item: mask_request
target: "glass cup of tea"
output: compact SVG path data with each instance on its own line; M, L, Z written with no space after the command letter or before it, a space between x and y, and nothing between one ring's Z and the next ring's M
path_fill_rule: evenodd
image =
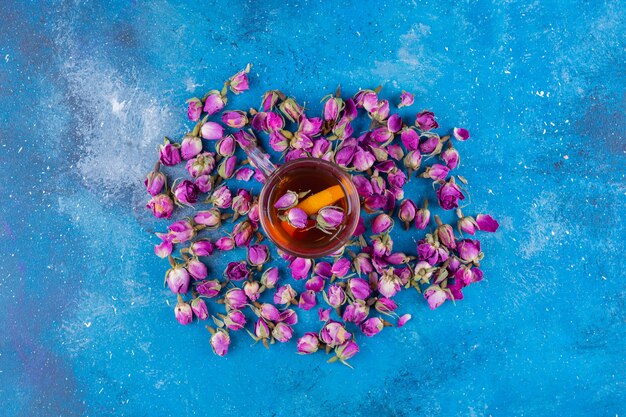
M270 160L269 156L254 144L250 143L243 147L249 159L266 177L259 199L259 207L260 223L268 238L285 253L301 258L317 258L327 256L338 251L353 237L360 217L360 203L358 194L352 180L345 170L333 163L317 158L303 158L290 161L277 168ZM300 199L300 205L306 211L313 226L297 230L280 217L279 211L274 207L277 200L288 191L307 194ZM322 208L321 205L335 207L344 212L342 223L331 230L323 230L315 226L316 211Z

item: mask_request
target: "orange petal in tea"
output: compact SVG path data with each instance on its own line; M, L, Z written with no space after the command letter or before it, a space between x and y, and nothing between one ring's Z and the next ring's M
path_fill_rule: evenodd
M308 215L314 214L324 207L329 206L335 203L345 197L344 191L340 185L335 185L315 194L312 195L305 199L296 206L304 211Z

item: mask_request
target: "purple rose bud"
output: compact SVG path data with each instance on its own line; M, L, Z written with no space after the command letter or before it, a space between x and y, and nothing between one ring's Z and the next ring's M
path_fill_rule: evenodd
M193 312L191 306L183 301L181 297L179 296L178 302L174 310L177 321L182 325L186 325L192 322L193 318Z
M375 218L372 223L372 232L375 234L379 234L384 233L390 230L393 226L393 221L389 215L382 213Z
M245 167L238 169L235 173L235 178L238 180L248 182L252 177L254 173L253 169L246 167Z
M274 288L279 278L279 272L278 268L274 267L272 267L264 271L264 272L261 277L261 284L267 288Z
M267 117L268 113L264 112L259 112L254 115L254 116L251 122L251 124L252 128L258 131L263 131L268 132L270 131L268 127L267 121Z
M439 126L435 118L435 114L429 111L424 111L417 114L415 124L418 128L424 131L429 131L429 130L438 128Z
M318 229L319 228L322 230L330 230L335 229L341 225L345 219L345 215L343 211L340 207L334 206L326 206L319 210L316 219Z
M216 142L215 147L216 152L223 157L232 156L236 150L237 144L233 135L227 135L221 139Z
M238 110L232 111L226 111L222 114L221 119L224 124L232 128L241 128L245 126L248 122L247 116L245 112Z
M203 281L196 286L196 290L199 294L209 298L213 298L219 294L221 290L221 284L216 280L207 280Z
M195 178L194 183L198 188L201 193L205 193L209 192L212 188L213 184L213 177L212 177L208 175L202 175Z
M282 102L279 106L279 108L284 115L292 122L297 122L303 114L303 107L296 103L294 99L288 98Z
M335 284L329 286L326 293L324 293L324 298L327 304L334 308L338 308L340 306L346 301L346 297L343 288Z
M373 110L371 112L374 119L382 122L383 121L388 117L389 113L389 102L386 100L380 100L377 104L375 109L371 109Z
M453 130L453 134L456 139L460 141L465 141L469 139L470 135L468 130L463 128L454 128Z
M224 300L225 304L228 309L241 310L248 302L247 296L243 290L238 288L232 288L225 293Z
M496 232L499 226L499 223L489 215L479 214L476 217L476 223L478 226L479 230L489 232Z
M250 222L248 221L243 221L236 224L232 232L232 236L234 240L237 247L248 246L252 237L254 231Z
M354 184L356 189L360 196L365 198L370 196L373 194L373 190L372 185L368 179L363 176L357 175L352 175L352 181Z
M447 249L439 244L439 242L433 240L431 234L427 234L425 239L420 240L417 245L418 259L427 261L431 265L435 265L440 262L443 262L447 260L449 255Z
M335 136L339 139L343 139L348 138L355 132L351 124L346 120L342 119L333 127L332 131Z
M400 98L400 102L397 107L399 108L411 106L414 102L414 95L408 92L404 91L402 91Z
M312 291L316 293L322 291L324 287L325 283L324 278L316 275L316 276L311 277L305 284L306 291L307 290Z
M319 340L317 334L313 332L308 332L298 339L297 344L297 349L299 354L310 354L314 353L318 350L319 346Z
M207 268L205 264L198 259L197 257L193 257L187 261L186 268L191 276L196 280L201 280L205 278L208 274Z
M460 157L458 151L451 146L440 154L441 159L444 161L449 169L453 169L457 167L460 161Z
M254 334L257 339L261 340L268 339L270 336L270 331L269 327L265 321L261 318L259 318L255 324L254 329Z
M276 322L280 320L280 311L274 305L267 303L265 303L261 305L259 312L260 316L266 320L273 322Z
M428 303L431 310L433 310L437 308L441 305L448 299L450 299L449 294L445 291L438 285L432 285L424 291L424 296Z
M378 97L375 91L369 90L360 90L354 97L354 101L357 108L364 108L366 111L371 112L376 109L378 102Z
M170 290L175 294L186 293L188 292L190 281L190 277L188 271L180 265L175 265L167 271L166 276L166 281Z
M371 337L379 333L383 329L384 325L382 320L378 317L373 317L366 320L359 326L361 330L365 336Z
M256 281L246 281L243 286L243 289L245 293L249 300L253 302L258 300L261 294L261 289L259 283Z
M237 95L249 89L248 74L251 68L251 64L248 64L245 69L238 72L230 78L228 83L231 91Z
M300 296L298 307L302 309L307 311L311 309L316 306L317 303L316 298L316 292L311 290L308 290L301 293Z
M277 103L279 99L284 98L284 94L277 90L272 90L266 92L263 96L261 106L262 110L266 112L272 110Z
M303 150L310 150L313 146L313 142L311 138L304 134L300 132L296 132L290 142L291 147L296 149Z
M242 330L247 322L245 315L241 311L237 310L230 310L223 320L226 327L231 330L236 331Z
M376 311L377 311L383 314L388 314L392 313L397 309L397 305L396 304L392 299L384 297L381 297L376 301L375 306Z
M275 294L273 299L275 304L289 304L295 302L295 298L297 294L289 284L278 287Z
M404 156L404 152L401 146L397 144L390 144L392 145L388 145L387 149L388 153L389 156L397 161L401 161Z
M187 100L188 106L187 111L188 119L195 122L199 120L202 113L203 104L201 100L195 97Z
M393 265L398 265L405 264L412 260L412 257L408 256L405 254L401 252L397 252L385 257L385 261Z
M215 247L223 251L227 251L231 250L235 248L235 242L233 238L229 236L225 236L218 239L215 243Z
M287 309L280 313L280 316L279 321L289 325L293 325L297 324L298 320L298 317L295 311L291 309Z
M378 195L382 195L386 189L386 181L376 173L371 178L371 184L373 193Z
M331 271L332 275L338 278L342 278L346 276L350 270L351 264L350 260L342 257L335 260L332 266Z
M296 258L290 263L289 268L290 268L292 277L296 280L300 280L305 279L308 275L313 265L312 260L307 258Z
M198 297L197 297L193 299L192 299L190 305L191 303L191 308L194 314L201 320L206 320L208 317L208 309L206 304L204 300Z
M239 281L243 280L247 278L249 274L245 261L240 261L238 262L230 262L227 266L224 275L229 279L235 281Z
M222 138L224 130L222 126L218 123L214 122L207 122L202 125L200 132L203 139L210 140L217 140Z
M168 226L169 233L172 237L172 243L182 243L187 241L191 239L195 236L195 232L194 228L190 222L186 220L180 220L175 222Z
M406 199L401 202L399 208L398 217L401 221L405 223L407 229L409 223L413 221L416 215L417 207L415 203L411 199Z
M361 172L366 171L371 168L376 160L374 155L369 152L362 149L363 148L358 148L354 154L354 156L352 160L352 164L356 170Z
M325 309L319 308L318 311L318 316L320 321L325 322L329 321L330 312L333 310L331 308Z
M182 204L191 205L196 203L198 198L199 190L195 184L188 180L185 180L174 187L173 193L176 201Z
M458 185L454 182L454 178L451 178L450 180L439 187L436 192L438 199L440 207L446 210L450 210L454 208L458 207L458 200L464 200L465 198Z
M402 119L399 114L394 114L389 117L389 118L387 122L387 127L390 132L396 133L400 131L402 127L403 124Z
M331 147L330 145L331 145L329 141L323 138L319 138L321 139L318 139L313 142L313 146L311 152L312 157L317 158L321 158L328 152Z
M327 279L331 277L333 273L332 270L332 265L328 262L323 261L315 264L315 266L313 270L313 274L317 275L325 279Z
M392 268L387 269L379 279L378 288L379 293L385 297L391 298L397 294L401 289L401 283L398 277L394 273Z
M248 249L248 262L253 266L259 267L269 261L269 251L266 245L257 244L255 245L251 245Z
M219 91L215 90L211 90L208 94L205 100L203 111L207 113L209 116L214 114L218 112L223 109L227 101L226 97L222 96Z
M406 168L407 168L411 171L415 171L419 169L421 165L422 156L421 155L419 151L420 150L415 150L408 153L405 157L403 161Z
M294 207L288 211L286 215L286 219L291 226L298 229L303 229L307 227L308 223L308 217L306 213L302 209Z
M217 208L226 209L230 207L232 202L232 196L231 192L226 185L222 185L214 191L210 198L210 202Z
M415 225L418 230L423 230L427 227L430 222L430 218L431 214L428 208L428 204L426 199L423 207L417 210L415 217Z
M385 233L372 237L372 243L373 255L377 257L382 257L387 256L391 253L393 246L393 241L388 233Z
M233 155L225 158L218 167L218 173L222 178L227 179L231 178L233 176L237 163L237 157Z
M218 208L213 208L205 211L198 211L195 215L193 219L195 224L203 225L209 228L218 228L221 224L221 214Z
M335 163L343 167L348 166L353 160L357 147L354 145L345 145L339 148L335 154Z
M403 144L408 151L417 151L419 147L419 143L420 139L419 134L412 128L404 128L401 133L401 140Z
M293 334L293 329L288 325L282 322L278 322L275 326L271 333L274 338L279 342L284 343L288 341L292 338Z
M166 238L162 238L162 242L159 244L154 246L154 252L157 256L161 258L165 258L169 256L173 250L173 246L171 240L171 236L167 235L164 235L168 237Z
M358 345L353 340L349 340L338 346L335 349L335 353L341 362L347 365L345 361L355 356L359 351Z
M353 263L355 271L360 275L364 274L366 275L374 271L373 266L371 260L370 255L365 253L360 253L354 258Z
M393 139L394 135L393 131L391 131L385 126L381 126L371 131L370 136L371 139L380 144L385 144L389 142Z
M310 137L314 137L320 134L321 128L323 122L321 118L313 118L309 119L304 116L299 120L299 126L298 131Z
M448 167L440 164L435 164L426 168L425 172L420 176L424 178L429 178L435 181L441 181L445 180L450 170Z
M161 164L168 166L173 166L181 162L181 158L179 145L170 143L170 142L166 137L162 146L161 144L159 153L160 157L159 160Z
M337 119L340 109L343 108L343 100L332 96L326 101L324 107L323 115L325 121L333 120L333 121Z
M213 152L204 152L189 160L186 164L186 168L190 175L195 178L205 175L211 174L214 169L215 165L215 160Z
M440 153L442 147L442 143L439 136L436 134L426 134L430 132L425 132L423 138L424 140L419 144L419 149L423 154L427 154L428 156L433 155Z
M256 144L257 140L255 136L251 131L239 130L232 135L239 146L245 149L249 147L253 144Z
M286 210L291 208L297 205L299 200L298 195L299 194L292 191L288 191L278 199L274 204L274 208L281 210Z
M151 196L155 196L160 194L166 182L166 178L164 174L160 172L155 170L155 171L150 172L144 182L146 189Z
M456 243L453 229L450 225L446 224L442 224L438 216L435 216L435 220L438 225L436 232L439 242L445 246L449 249L456 249Z
M479 230L478 225L474 219L475 218L473 218L469 216L465 216L465 217L460 218L457 224L459 231L461 231L467 233L471 235L474 235L477 230Z
M202 140L198 137L192 136L187 134L183 139L180 148L180 154L184 160L188 160L194 157L199 154L202 150Z
M239 215L246 215L250 211L251 205L251 201L252 197L249 191L243 189L239 189L236 196L232 199L232 208L235 213Z
M152 197L146 206L150 210L151 210L154 216L158 218L164 218L169 219L171 216L174 208L174 204L172 200L168 195L164 194L159 194Z
M353 278L348 281L348 285L350 292L355 299L360 300L366 300L370 296L372 291L370 287L369 282L361 278Z
M457 245L457 251L461 259L467 262L473 262L475 263L481 260L483 256L481 249L480 241L468 239L464 239L459 241Z
M346 330L343 324L329 319L320 331L319 337L322 342L331 347L335 347L342 344L352 337L351 333Z
M362 322L366 319L369 314L369 306L363 301L358 301L358 300L353 303L348 304L344 310L342 317L344 321L353 323L358 324Z
M210 338L210 343L214 353L219 356L223 357L228 353L228 349L230 344L230 338L227 332L219 328Z
M407 180L406 174L403 171L396 168L394 168L388 172L387 180L391 187L398 189L402 189L403 188Z
M278 131L283 129L285 125L285 122L283 118L279 114L272 112L267 112L266 120L266 124L268 131Z

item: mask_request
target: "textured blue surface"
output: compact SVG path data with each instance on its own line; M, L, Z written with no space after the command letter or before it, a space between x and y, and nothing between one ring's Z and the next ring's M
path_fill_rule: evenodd
M626 5L623 1L476 1L300 3L276 1L222 1L204 5L162 1L40 2L0 1L0 170L3 180L0 184L0 307L0 414L8 416L97 415L265 415L288 416L332 415L459 416L625 415L626 411L626 291L623 265L626 203L625 171ZM160 286L166 265L152 254L152 232L165 226L148 218L140 181L152 164L155 146L164 134L177 138L185 131L184 99L212 88L252 61L252 90L232 104L255 104L265 88L277 88L313 104L340 83L347 92L383 84L383 95L393 100L403 88L418 95L412 111L431 108L444 126L466 126L473 138L461 146L463 175L471 181L472 213L488 212L501 221L500 233L483 238L485 280L466 291L466 300L431 312L415 293L403 294L398 301L414 318L404 329L387 329L377 337L361 341L361 353L352 362L356 370L325 364L323 355L296 356L293 345L248 348L249 340L239 334L227 358L213 356L204 327L181 328L172 318L172 296ZM309 327L318 324L302 316Z

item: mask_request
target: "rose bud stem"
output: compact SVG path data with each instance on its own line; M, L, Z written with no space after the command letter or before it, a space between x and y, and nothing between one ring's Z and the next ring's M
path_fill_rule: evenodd
M404 221L403 224L404 230L408 230L410 226L408 221Z
M438 215L434 215L435 223L436 221L437 226L441 226L442 225L442 221L440 219Z
M269 345L268 344L267 339L263 339L262 342L266 349L269 349Z
M210 335L214 335L216 333L215 329L214 329L208 325L206 326L207 330L212 334Z
M383 326L386 327L393 327L393 324L383 319L382 320Z
M172 255L170 255L172 254L168 255L168 260L171 266L173 267L177 264L176 263Z
M156 174L156 172L160 172L160 168L161 164L159 160L156 161L158 162L156 162L153 170Z
M260 302L256 301L253 304L255 307L260 308L262 307L262 304Z
M217 302L215 303L219 304L223 304L225 303L224 299L219 299L215 301Z
M442 137L441 136L440 141L442 143L444 143L450 139L450 135L446 135Z
M340 307L337 307L335 310L338 316L341 317L342 317L342 312Z
M220 176L218 176L215 181L214 188L218 188L216 187L222 182L223 178ZM219 154L216 158L216 162L219 162Z
M328 345L327 344L325 351L326 349L326 354L329 354L332 348Z
M259 232L256 233L257 243L258 243L262 242L264 239L265 238L263 234Z
M229 218L234 215L231 213L225 213L221 215L221 219L224 220L225 220Z

